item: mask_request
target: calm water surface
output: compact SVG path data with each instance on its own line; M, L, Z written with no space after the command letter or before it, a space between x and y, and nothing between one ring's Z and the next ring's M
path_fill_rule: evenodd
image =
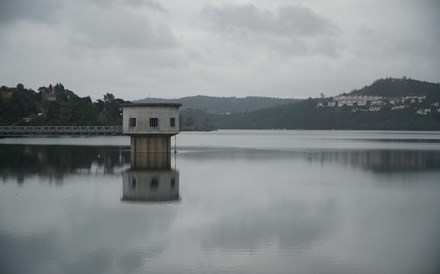
M304 273L440 273L440 132L320 131L219 131L206 133L180 133L177 138L177 154L168 159L153 159L154 168L132 168L128 137L0 139L0 273Z

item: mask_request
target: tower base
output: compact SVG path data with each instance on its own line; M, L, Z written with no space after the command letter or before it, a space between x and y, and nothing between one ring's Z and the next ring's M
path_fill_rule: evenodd
M171 135L131 135L131 165L133 169L167 169L171 168Z
M147 136L143 136L131 136L131 153L167 153L171 153L171 135L151 135Z

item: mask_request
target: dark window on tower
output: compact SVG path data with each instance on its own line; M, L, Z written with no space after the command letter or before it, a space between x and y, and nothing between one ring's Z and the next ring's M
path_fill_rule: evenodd
M150 183L150 189L153 190L157 190L159 185L159 179L156 177L152 177Z
M136 127L136 118L130 118L129 121L129 127Z
M172 178L171 181L170 187L173 189L175 188L175 178Z
M175 118L170 118L170 125L171 127L175 127Z
M136 189L137 182L135 177L131 177L130 180L130 188L132 189Z
M150 127L158 127L158 118L150 118Z

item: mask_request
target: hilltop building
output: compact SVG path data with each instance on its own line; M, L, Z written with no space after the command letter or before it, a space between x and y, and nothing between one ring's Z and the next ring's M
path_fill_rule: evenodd
M392 111L401 109L408 108L410 104L423 102L426 98L426 96L416 96L394 97L392 98L379 96L359 95L340 95L329 99L330 100L325 100L318 103L316 107L340 107L344 106L355 107L366 107L368 108L357 109L354 111L378 111L384 106L391 106Z
M342 95L334 97L333 101L337 102L338 106L344 106L342 105L352 106L356 105L360 106L375 105L381 105L383 97L379 96L375 96L349 95L351 96L345 95Z

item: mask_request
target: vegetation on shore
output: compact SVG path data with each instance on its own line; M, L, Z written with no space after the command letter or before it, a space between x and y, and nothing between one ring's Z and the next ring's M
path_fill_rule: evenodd
M105 94L102 100L93 101L89 96L85 97L80 97L70 90L64 88L63 84L59 84L40 87L37 92L31 89L27 89L21 84L11 88L11 87L0 86L0 125L28 125L41 126L45 125L56 126L62 125L67 126L79 126L98 125L105 126L122 124L122 118L120 109L120 105L124 103L130 103L119 98L115 98L113 94L109 93Z
M353 129L376 130L440 130L440 84L419 81L405 78L400 79L390 78L376 80L372 85L335 97L310 98L306 100L280 99L264 97L249 97L245 98L197 96L185 98L181 112L180 123L181 129L191 131L198 130L202 131L220 129ZM26 89L21 83L15 87L0 87L0 125L122 125L122 120L120 105L129 102L115 97L110 93L105 94L102 100L92 101L90 97L80 97L60 84L54 86L40 87L37 92L31 89ZM270 105L271 107L261 108L249 111L251 102L256 102L260 105ZM154 99L154 102L180 102L180 100ZM344 103L351 98L360 98L358 102ZM200 106L201 102L210 102L200 108L192 108L187 106ZM227 111L234 109L233 113L217 111ZM370 97L377 101L369 100Z

